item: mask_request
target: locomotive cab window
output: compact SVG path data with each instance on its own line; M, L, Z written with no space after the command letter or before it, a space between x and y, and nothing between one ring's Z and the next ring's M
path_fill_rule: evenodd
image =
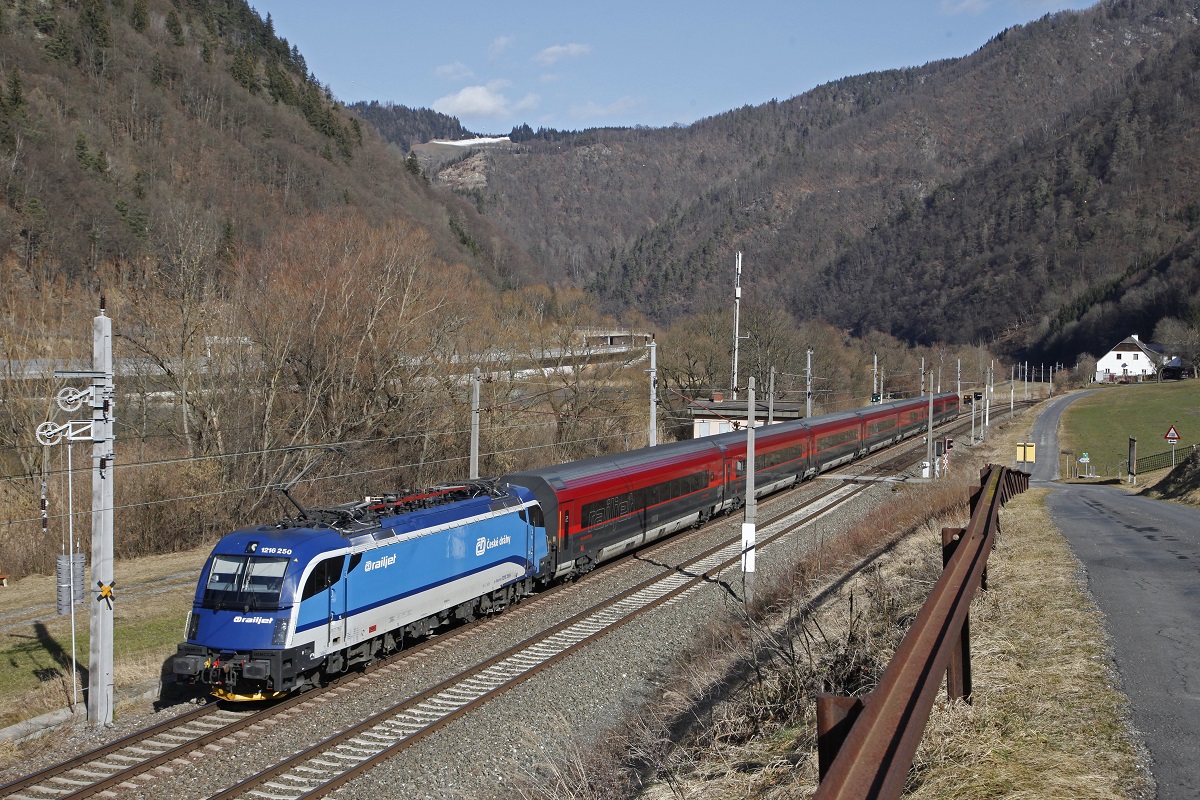
M243 607L261 610L278 609L283 580L289 559L272 557L213 555L202 603L202 607L213 609Z
M344 562L344 556L340 556L323 560L314 567L306 582L302 593L301 600L307 599L326 589L337 581L341 576L342 567Z

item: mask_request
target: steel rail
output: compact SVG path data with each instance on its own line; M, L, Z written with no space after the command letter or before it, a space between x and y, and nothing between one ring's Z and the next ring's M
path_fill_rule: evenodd
M999 509L1011 496L1027 488L1029 475L993 465L982 482L982 491L973 498L971 519L943 572L886 669L877 688L861 701L857 715L814 796L814 800L865 800L869 798L899 799L943 678L960 648L971 601L980 586L998 526Z

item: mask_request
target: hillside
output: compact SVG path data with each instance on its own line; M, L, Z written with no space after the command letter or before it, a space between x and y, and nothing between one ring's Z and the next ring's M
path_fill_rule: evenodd
M911 340L996 341L1010 352L1070 361L1081 351L1134 328L1149 331L1160 316L1185 310L1164 299L1188 297L1191 241L1200 194L1192 181L1196 106L1190 81L1197 22L1193 6L1173 0L1106 2L1086 11L1060 13L1002 32L971 56L908 69L845 78L788 100L739 109L682 128L585 131L482 152L437 173L436 181L457 189L529 251L547 280L591 287L612 311L633 306L661 321L715 306L727 293L735 250L745 252L747 298L783 306L801 318L820 317L857 332L876 329Z
M275 34L270 17L263 21L244 0L81 0L77 2L0 3L0 67L4 89L0 106L0 148L6 167L0 222L4 272L22 271L38 284L59 279L95 283L97 273L114 266L124 275L143 273L171 246L172 230L189 221L203 225L217 240L212 248L226 253L263 246L299 216L341 207L377 223L398 218L428 229L443 259L465 261L496 280L497 261L518 272L523 261L518 251L504 252L503 236L464 202L431 190L373 130L339 103L308 71L302 53Z

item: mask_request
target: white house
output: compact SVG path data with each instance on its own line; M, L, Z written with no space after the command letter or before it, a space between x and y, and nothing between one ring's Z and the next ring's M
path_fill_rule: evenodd
M1114 347L1097 361L1095 380L1099 382L1138 382L1155 378L1160 367L1178 365L1179 359L1167 356L1162 346L1142 341L1137 334L1133 334Z

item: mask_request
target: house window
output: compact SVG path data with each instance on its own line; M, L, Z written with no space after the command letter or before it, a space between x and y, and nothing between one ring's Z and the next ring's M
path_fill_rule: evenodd
M1137 360L1138 358L1138 354L1136 353L1135 352L1132 356L1133 360Z

